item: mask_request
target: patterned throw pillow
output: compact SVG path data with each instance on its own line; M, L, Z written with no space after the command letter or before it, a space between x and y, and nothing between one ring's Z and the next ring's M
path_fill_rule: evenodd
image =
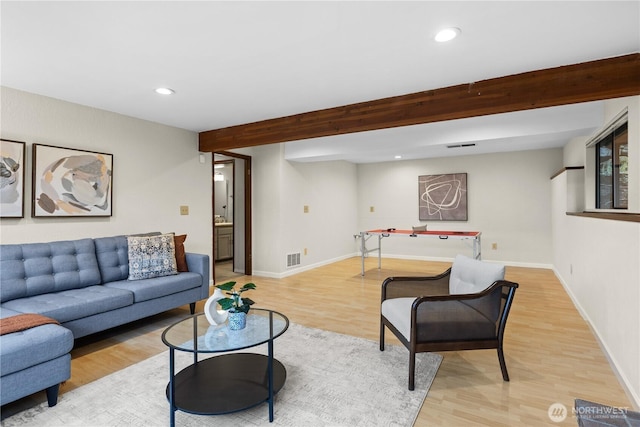
M128 236L129 280L137 280L177 274L177 268L175 254L174 232L155 236Z

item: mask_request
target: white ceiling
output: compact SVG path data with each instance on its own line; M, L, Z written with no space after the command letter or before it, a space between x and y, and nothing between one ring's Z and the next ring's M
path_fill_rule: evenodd
M478 81L517 73L640 52L640 1L468 1L390 1L252 2L176 1L46 2L2 1L0 5L1 23L1 84L5 86L198 132L348 104ZM301 161L345 159L354 162L387 161L396 154L415 158L563 146L572 136L589 134L602 125L602 102L584 104L287 143L286 158ZM462 29L458 39L443 45L432 40L436 30L451 25ZM167 98L153 92L157 86L171 87L177 93ZM447 150L446 145L475 142L475 147Z

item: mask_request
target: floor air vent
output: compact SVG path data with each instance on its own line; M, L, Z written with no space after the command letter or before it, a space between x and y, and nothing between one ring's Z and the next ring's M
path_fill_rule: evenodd
M287 268L288 268L300 265L300 255L301 255L298 251L298 253L287 254Z

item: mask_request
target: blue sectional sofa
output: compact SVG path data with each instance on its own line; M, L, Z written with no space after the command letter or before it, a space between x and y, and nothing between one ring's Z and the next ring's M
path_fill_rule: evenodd
M70 352L75 339L188 304L193 314L196 302L209 297L209 256L201 254L185 253L187 270L162 276L130 280L129 239L125 236L42 243L0 245L0 319L26 313L36 313L55 320L60 324L45 324L17 332L0 335L0 404L5 404L41 390L46 390L50 407L57 402L58 384L70 378Z

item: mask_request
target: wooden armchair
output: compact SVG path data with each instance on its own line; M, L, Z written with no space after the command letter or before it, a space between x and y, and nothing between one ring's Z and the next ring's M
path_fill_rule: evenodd
M380 350L384 352L384 333L386 327L400 340L409 351L409 390L414 390L415 362L415 354L421 352L453 351L479 349L497 349L498 356L504 381L509 381L503 350L503 337L508 315L518 284L504 280L504 266L476 260L459 255L455 259L451 268L439 275L428 277L389 277L382 284L380 335Z

